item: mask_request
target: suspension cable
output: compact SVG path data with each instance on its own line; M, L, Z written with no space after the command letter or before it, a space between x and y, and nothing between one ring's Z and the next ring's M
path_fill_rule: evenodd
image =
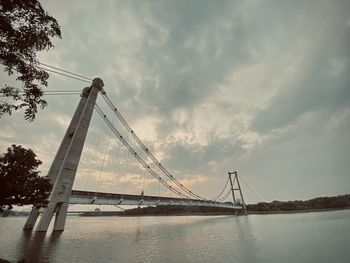
M116 115L121 122L141 148L151 159L162 172L172 181L185 192L192 197L197 199L206 200L206 199L194 193L189 189L187 188L172 175L158 160L146 146L133 130L125 119L114 105L110 98L105 94L102 95L104 99L107 104Z
M92 81L92 79L78 74L72 72L56 67L40 62L38 62L38 64L57 70L67 73L74 76L78 77L82 79L86 79L87 80Z
M50 69L44 68L46 67L38 66L36 67L39 68L39 69L53 73L67 77L77 80L88 83L91 83L91 81L88 81L88 80L76 77L63 73Z
M95 156L97 151L97 147L99 144L103 128L105 123L102 121L101 120L99 135L98 133L97 141L96 141L93 154L90 160L90 168L88 172L87 177L85 184L84 190L86 190L90 176L92 172L93 166L95 162Z
M234 191L231 187L226 194L216 200L213 201L217 201L221 202L225 201L232 192L233 191ZM233 186L235 182L235 176L232 183ZM228 181L227 180L226 185L228 185ZM223 189L222 194L224 191ZM228 179L229 181L229 176Z
M115 158L114 163L114 167L113 169L114 175L112 179L112 182L110 186L109 192L111 193L114 186L114 183L116 179L118 174L116 173L117 163L118 158ZM121 147L118 147L118 155L120 155L120 151ZM120 143L118 142L117 142L118 144Z
M95 195L96 197L99 188L101 179L101 174L102 176L105 161L108 150L110 138L111 138L111 131L110 129L107 137L106 147L104 152L103 159L101 164L99 176L98 183L96 189ZM112 122L113 124L113 121Z
M62 95L77 95L81 94L81 92L77 93L49 93L43 92L43 96L51 96L56 95L54 96L59 95L59 96Z
M168 189L178 195L184 198L189 199L190 197L186 195L175 189L170 185L149 166L147 164L137 153L123 137L107 117L103 112L101 108L96 104L95 103L95 108L98 113L104 120L113 132L124 145L139 162L146 170L160 182Z
M268 211L270 211L269 207L265 205L265 202L254 192L256 191L253 191L251 187L243 180L241 176L239 176L240 181L242 181L245 185L253 194L257 199L259 201L263 204Z
M92 79L75 73L46 64L41 62L37 62L39 65L31 65L38 69L46 71L53 73L70 78L84 82L89 83L91 83ZM14 68L11 69L14 70L19 73L21 73L18 69ZM30 64L30 62L25 62L28 64ZM53 68L51 69L49 69L45 67ZM55 69L57 70L52 70ZM59 72L60 71L62 72ZM62 73L63 72L65 73Z
M81 90L46 90L42 91L42 94L46 96L49 95L74 95L81 94ZM9 96L4 95L3 96L4 92L0 91L0 97L5 97L9 98ZM21 95L25 94L25 91L19 91L18 94ZM18 88L11 86L7 85L7 87L13 88L19 90Z
M217 200L218 201L222 202L226 200L231 193L232 191L232 189L230 189L224 196Z
M42 91L45 93L57 92L61 93L59 92L66 93L81 93L81 90L48 90L46 91Z
M223 194L226 189L227 185L228 187L229 178L228 176L225 184L223 188L220 192L216 197L211 200L216 201L223 195Z

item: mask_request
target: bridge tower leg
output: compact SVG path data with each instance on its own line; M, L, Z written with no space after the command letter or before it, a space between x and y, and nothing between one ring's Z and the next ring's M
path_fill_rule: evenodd
M54 228L53 231L63 231L65 225L66 215L72 188L86 137L97 97L99 91L103 90L104 85L102 80L96 77L89 88L85 88L83 91L81 100L76 110L51 167L48 175L53 185L53 189L50 196L48 206L43 209L43 213L41 217L36 231L41 231L46 232L48 228L54 213L56 213ZM32 229L38 216L39 211L37 208L33 207L31 214L28 219L24 229Z
M245 215L247 215L247 211L246 206L242 192L239 181L238 176L237 170L233 172L228 172L230 182L231 186L232 195L233 199L233 203L235 204L237 203L235 197L234 191L239 191L240 196L242 200L242 204L243 210ZM234 188L234 182L237 181L238 188ZM231 175L234 175L234 179L232 182L232 178Z
M85 106L87 99L86 95L82 94L80 101L76 109L72 119L67 129L60 146L57 152L50 168L47 176L50 180L51 184L54 185L63 163L65 157L72 140L74 132L76 128L80 118ZM25 230L29 230L33 229L39 214L39 208L33 206L30 214L23 228Z

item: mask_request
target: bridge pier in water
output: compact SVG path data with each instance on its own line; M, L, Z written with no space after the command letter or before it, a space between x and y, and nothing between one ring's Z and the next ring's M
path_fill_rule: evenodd
M56 212L54 231L63 231L64 229L67 211L72 188L89 126L97 97L99 91L104 92L103 88L104 86L103 82L100 78L95 78L90 87L84 88L78 105L71 121L48 173L48 177L53 185L53 188L49 200L48 206L43 208L43 212L36 230L46 232L53 216ZM33 229L34 226L39 214L39 208L33 207L30 215L23 229L28 230Z

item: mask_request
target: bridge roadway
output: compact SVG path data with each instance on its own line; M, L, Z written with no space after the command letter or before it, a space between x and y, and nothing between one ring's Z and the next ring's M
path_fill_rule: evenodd
M142 205L146 206L155 205L170 205L191 206L214 207L226 208L239 209L243 207L235 205L231 202L219 202L207 200L188 199L182 198L162 197L154 196L140 195L118 194L114 193L92 192L88 191L72 190L71 195L69 202L71 204L85 204L108 205Z

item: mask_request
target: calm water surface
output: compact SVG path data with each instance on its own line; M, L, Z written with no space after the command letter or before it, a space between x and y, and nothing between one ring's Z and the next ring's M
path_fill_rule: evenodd
M61 234L26 232L21 230L26 218L0 218L0 258L15 262L19 259L25 258L26 262L173 262L325 262L350 262L350 210L343 211L297 214L273 215L255 215L235 217L231 216L205 217L201 216L165 217L130 217L126 218L114 217L68 217L65 231Z

